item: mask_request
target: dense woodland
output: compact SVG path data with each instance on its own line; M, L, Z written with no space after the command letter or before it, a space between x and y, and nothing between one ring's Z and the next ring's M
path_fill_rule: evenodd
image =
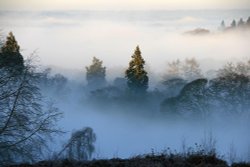
M250 119L250 59L243 62L230 62L218 71L215 71L213 76L207 76L202 73L200 66L195 58L188 58L184 60L178 60L168 63L165 74L158 86L153 89L149 89L150 78L145 68L146 59L145 61L140 47L136 46L124 75L116 78L111 82L106 81L106 68L103 61L94 57L92 63L86 69L86 77L87 85L79 84L76 86L79 97L87 101L90 106L97 108L105 108L109 107L124 108L128 109L127 112L143 114L154 113L158 113L167 120L190 119L199 121L216 118L233 118L240 117ZM0 165L11 164L17 162L36 162L46 147L46 142L56 134L62 133L62 130L56 126L56 122L60 118L62 114L58 109L45 95L63 98L67 99L67 95L71 93L74 88L70 86L71 81L61 74L52 74L50 69L41 70L34 65L32 58L24 59L20 51L20 47L11 31L6 39L1 43L0 62L0 120ZM55 159L66 158L73 160L89 160L95 149L93 144L96 140L96 135L91 127L87 127L73 133L70 139L54 157ZM239 21L238 26L249 26L250 19L248 18L247 22ZM167 157L161 157L166 161L171 161L170 153ZM214 156L215 152L209 152L209 156ZM235 28L236 24L234 20L231 26ZM190 159L182 159L183 163ZM173 163L179 157L173 158ZM223 21L222 26L226 27ZM224 161L219 162L225 165ZM153 158L149 156L145 159Z

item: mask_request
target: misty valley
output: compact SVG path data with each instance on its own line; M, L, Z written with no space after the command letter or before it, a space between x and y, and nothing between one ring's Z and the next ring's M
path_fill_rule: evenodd
M148 40L136 44L125 52L122 48L121 41L111 43L107 37L108 53L121 53L121 57L113 55L112 61L101 55L85 57L83 63L75 57L64 59L64 55L52 60L57 63L55 66L38 62L40 55L39 51L35 51L27 55L15 34L15 30L8 33L1 31L0 52L0 166L69 166L196 166L250 166L250 52L249 48L250 26L250 17L238 21L232 20L226 25L223 20L217 30L202 28L186 28L177 35L158 36L150 37L148 32L154 32L154 25L141 34L142 40L157 38L152 43L152 48ZM77 53L71 50L77 50L78 44L74 47L73 40L69 44L46 50L42 54L50 51L55 55L57 50ZM83 67L79 70L70 70L63 66L65 62L72 62L71 58ZM156 43L158 38L160 43L168 37L171 52L167 58L164 53L164 45ZM195 58L192 53L203 53L199 47L203 48L206 56L215 54L214 59L204 57ZM52 30L52 36L59 36L63 28L68 29L66 25ZM117 18L104 12L104 16L100 15L91 17L111 18L117 22ZM138 12L132 19L136 24L136 19L144 15ZM153 15L146 17L145 22L151 22ZM147 24L141 22L136 25L140 32L142 24ZM18 25L20 29L16 29L19 35L23 25ZM58 17L56 13L43 14ZM49 34L47 28L43 28L44 34ZM20 35L23 41L29 41L24 36ZM65 16L80 19L70 14ZM165 34L160 30L156 34ZM127 41L133 38L129 35ZM62 44L59 39L56 44ZM69 28L70 33L75 33ZM112 40L118 38L113 36ZM180 25L176 20L175 24ZM177 52L181 57L176 56Z

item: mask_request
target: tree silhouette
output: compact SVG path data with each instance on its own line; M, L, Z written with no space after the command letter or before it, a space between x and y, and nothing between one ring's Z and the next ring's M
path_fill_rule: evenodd
M231 24L231 27L234 28L236 27L236 21L234 19Z
M58 155L59 157L65 150L67 154L67 158L80 161L83 160L87 160L91 159L92 153L94 152L95 148L93 144L96 140L96 136L92 128L88 127L87 127L72 133L70 140L68 142Z
M33 161L38 159L38 155L41 155L43 146L46 146L46 141L47 137L51 137L55 132L59 132L55 126L56 121L60 115L57 108L53 107L51 103L48 104L42 96L38 86L39 78L38 74L34 71L34 67L27 62L21 74L15 75L2 67L0 70L0 112L0 166L20 161ZM46 109L46 105L48 105L48 109Z
M15 67L14 69L19 69L17 70L23 69L24 65L24 62L23 57L20 53L20 48L12 32L10 32L5 43L3 45L1 49L0 58L0 68L8 68L13 69L13 67Z
M238 27L243 27L245 24L242 18L241 17L238 23Z
M221 23L220 29L223 30L225 29L225 23L223 19Z
M129 66L125 73L125 76L127 80L127 85L130 90L135 93L145 93L148 87L148 78L147 73L144 69L145 62L141 55L141 52L139 46L137 46L132 56L132 60L129 62Z
M86 72L86 78L88 82L88 86L90 89L94 89L99 88L105 86L106 82L105 78L106 74L106 67L103 67L102 63L103 63L102 61L95 57L93 57L92 64L88 67L86 67L87 74Z
M250 26L250 18L249 16L246 22L246 25L249 26Z

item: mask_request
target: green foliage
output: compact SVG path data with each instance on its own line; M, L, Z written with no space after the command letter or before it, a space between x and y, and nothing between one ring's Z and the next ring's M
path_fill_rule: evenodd
M147 73L144 69L145 62L141 55L141 52L139 46L137 46L132 56L132 60L130 61L129 66L125 73L125 76L127 80L127 85L131 92L136 93L145 93L148 87L148 78Z
M1 49L0 58L0 68L4 68L2 67L8 68L12 68L19 69L17 70L23 69L24 65L24 61L22 56L20 52L20 48L12 32L11 31L7 37L6 41L3 45Z
M103 67L102 63L103 63L102 61L95 57L93 57L92 64L88 67L86 67L86 72L87 70L86 77L86 78L88 82L88 86L91 88L98 88L104 86L105 86L106 82L105 78L106 74L106 67Z

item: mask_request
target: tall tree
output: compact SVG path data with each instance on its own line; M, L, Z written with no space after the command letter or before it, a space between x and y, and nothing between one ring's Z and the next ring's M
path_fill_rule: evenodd
M130 90L135 93L145 93L148 87L148 78L147 73L144 69L145 62L141 55L141 52L139 46L137 46L132 56L132 60L129 62L129 66L125 73L125 76L127 80L127 85Z
M87 70L86 76L86 80L87 78L89 88L94 89L99 88L105 86L106 82L105 75L106 77L106 67L103 67L102 63L103 63L102 61L95 57L93 57L92 64L88 67L86 67L86 72Z
M6 41L3 45L1 49L0 56L0 68L4 68L2 67L8 68L12 68L13 70L13 66L16 69L20 70L20 67L22 70L24 66L24 62L23 57L20 52L20 47L17 42L12 32L11 31L7 37Z

